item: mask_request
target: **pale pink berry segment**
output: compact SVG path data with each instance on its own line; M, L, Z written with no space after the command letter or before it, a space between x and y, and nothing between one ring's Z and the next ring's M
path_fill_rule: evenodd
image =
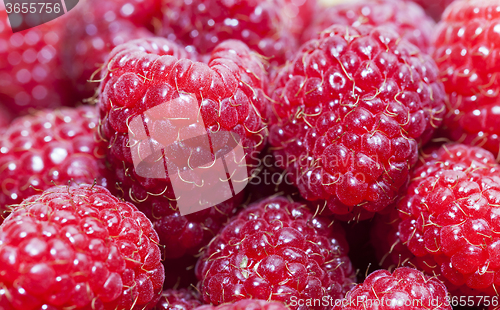
M158 244L159 239L150 221L131 204L119 200L113 196L104 188L99 186L83 185L74 187L62 186L50 188L38 195L32 196L16 207L0 227L0 278L2 285L0 292L0 308L10 310L65 309L93 309L97 310L120 309L152 309L160 297L164 276L161 254Z
M472 1L456 1L449 6L436 30L434 58L440 70L440 76L444 83L448 97L446 104L446 114L443 125L442 134L454 141L479 146L493 152L495 156L499 154L500 132L497 115L500 108L498 97L500 86L497 76L500 71L498 60L500 53L500 37L497 30L500 23L500 2L489 0L476 0Z
M294 299L320 298L331 299L341 298L352 286L354 279L354 271L347 256L348 248L342 228L328 219L316 216L303 204L290 201L283 197L265 199L250 205L233 218L208 245L200 258L196 267L196 275L200 281L198 285L203 301L215 305L233 302L247 298L281 301L288 304L291 309L298 309L297 305L291 304ZM312 309L328 309L320 304Z
M383 209L397 198L398 190L408 182L410 168L416 163L418 147L429 140L435 129L439 127L444 110L444 88L438 77L438 70L433 60L390 28L365 26L355 27L335 25L322 32L317 38L309 41L303 45L293 61L281 70L273 82L272 103L270 114L270 143L274 150L276 164L284 168L298 188L303 198L312 201L324 201L332 212L348 219L367 217Z

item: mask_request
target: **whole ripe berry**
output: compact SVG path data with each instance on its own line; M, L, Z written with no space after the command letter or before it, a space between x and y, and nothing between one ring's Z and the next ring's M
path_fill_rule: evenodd
M317 0L285 0L285 14L288 19L292 21L292 31L299 39L301 36L305 29L309 26L314 17L315 19L320 9L321 8Z
M364 26L356 27L334 25L303 45L293 61L282 69L273 83L272 104L270 113L270 144L274 147L276 163L286 170L304 198L311 201L324 201L332 212L348 219L369 216L381 210L394 201L400 188L407 183L410 168L416 163L418 146L424 144L440 124L444 109L444 89L437 76L438 72L433 60L389 28Z
M184 289L168 289L163 291L160 299L155 307L155 310L191 310L196 308L202 304L198 299L197 294L191 290L183 288Z
M0 196L0 210L5 211L8 205L20 203L23 199L36 194L55 185L65 185L69 183L95 183L106 186L110 176L106 171L104 160L105 148L96 141L95 135L97 130L98 120L97 108L90 106L83 106L78 108L61 108L53 110L44 110L15 119L0 137L0 183L1 187Z
M232 302L247 298L280 301L288 304L291 309L299 309L298 305L293 303L293 299L334 299L341 298L354 282L354 272L347 255L348 247L342 228L329 220L315 215L304 204L293 202L283 197L266 199L248 206L227 224L205 249L196 266L196 275L200 281L198 285L203 301L215 305ZM310 309L326 309L321 304Z
M433 20L425 14L422 8L411 2L407 2L396 0L373 0L365 1L358 0L327 7L319 11L310 25L306 30L302 38L304 42L314 38L321 32L334 24L354 26L366 25L379 26L390 26L404 38L421 49L424 52L429 52L432 42L432 38L435 24Z
M4 310L63 309L90 309L101 310L124 309L152 309L160 297L164 275L157 235L150 221L130 203L120 201L109 193L105 188L98 186L83 185L73 187L61 186L48 189L39 195L29 197L16 207L0 227L0 278L2 285L0 292L0 306Z
M184 0L163 0L163 22L162 35L171 40L178 41L184 44L193 46L201 53L209 53L220 43L229 39L235 39L243 41L252 49L260 53L276 64L281 64L292 58L297 46L297 41L293 33L293 21L288 14L285 0L259 0L237 1L199 0L192 1Z
M483 149L460 144L445 145L436 151L412 172L412 180L404 197L398 204L398 209L401 220L399 224L399 238L416 257L426 259L430 256L436 263L431 272L440 275L450 283L449 291L457 289L475 295L485 294L495 296L500 266L500 251L498 247L500 239L495 232L499 229L499 212L497 206L500 200L500 180L498 173L500 167L491 153Z
M220 306L204 305L195 309L198 310L285 310L290 309L283 304L279 302L271 302L263 300L249 299L244 299L234 303L221 305Z
M61 65L62 32L64 28L60 18L33 28L19 32L13 33L10 26L4 5L0 2L0 101L5 105L15 114L26 114L30 108L52 108L71 104L67 99L67 85L64 72Z
M378 270L370 274L363 283L358 285L347 293L343 303L334 307L334 309L358 309L362 310L367 309L406 309L410 310L425 309L446 309L451 310L452 308L447 299L447 290L443 283L434 278L426 276L418 270L412 268L402 267L395 269L392 273L386 270Z
M497 116L500 106L498 99L498 94L500 87L497 77L500 70L497 59L500 54L500 38L496 30L500 22L500 2L489 0L457 1L449 6L438 26L435 44L434 58L440 70L440 74L448 94L448 99L446 104L447 112L445 116L443 130L444 134L452 140L468 144L480 146L498 155L500 142L500 128L497 124Z
M76 101L85 101L94 96L99 85L100 72L112 49L119 45L134 39L152 37L153 35L146 27L153 12L147 13L151 8L140 11L141 5L154 4L156 1L131 1L87 1L83 3L67 22L64 40L66 47L63 53L63 66L72 84L72 98ZM144 16L134 16L139 12L146 12Z
M233 213L242 195L230 190L226 180L231 179L233 188L247 180L252 162L266 143L267 129L262 114L268 102L263 90L267 83L267 76L260 58L241 42L232 40L219 44L209 56L199 56L164 38L153 38L132 41L114 48L102 76L99 101L101 120L100 134L109 146L107 157L127 200L141 202L139 206L154 222L168 258L180 257L186 253L194 254L214 235ZM228 171L222 178L212 176L213 169L196 169L195 162L204 158L210 158L208 164L224 157ZM178 206L181 202L198 209L212 205L209 197L235 197L212 208L181 217ZM226 152L233 142L237 140L242 149L241 156ZM200 146L198 138L210 137L212 142L210 151ZM152 145L159 151L146 153ZM176 189L185 194L175 194ZM206 62L197 61L205 58Z

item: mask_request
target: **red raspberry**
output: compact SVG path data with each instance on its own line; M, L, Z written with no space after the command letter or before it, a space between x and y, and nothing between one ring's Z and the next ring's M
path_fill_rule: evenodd
M269 58L273 62L280 64L293 57L297 45L296 39L292 33L293 29L293 22L287 14L287 7L284 0L258 0L236 1L204 0L187 1L181 0L164 0L163 7L163 25L162 34L170 40L176 40L188 45L192 45L201 53L210 53L219 43L229 39L237 39L243 41L251 48Z
M179 198L194 207L205 206L206 196L230 197L226 184L192 172L192 166L186 167L178 163L179 158L203 158L206 151L190 145L185 137L191 133L201 131L200 137L210 136L224 150L225 144L235 140L226 136L215 136L216 132L238 134L249 164L263 147L267 136L266 125L260 115L267 103L263 90L267 83L267 77L260 58L239 41L226 41L215 48L208 63L193 61L199 57L194 54L188 54L185 49L166 39L154 38L131 41L114 49L106 66L100 88L101 135L109 144L108 159L115 172L127 199L140 202L139 206L154 222L162 242L166 247L166 258L180 257L186 252L192 254L209 241L232 214L241 196L212 208L182 217L177 207ZM150 143L166 147L164 153L157 152L148 158L141 152L149 147ZM135 167L134 158L147 158L143 161L155 167ZM180 198L174 194L174 184L181 184L184 193L190 192ZM179 167L176 174L168 174L168 164ZM165 171L165 175L150 175L149 171ZM225 162L241 162L241 158L228 158ZM234 182L248 177L238 174ZM146 126L149 133L139 136ZM163 115L154 115L151 111L161 111ZM191 122L202 119L203 125ZM165 158L166 163L157 159ZM229 173L230 179L235 173ZM212 170L206 169L209 175Z
M341 298L352 285L354 278L353 270L347 254L348 247L342 228L326 218L316 216L303 204L290 201L283 197L267 199L250 205L231 220L210 243L200 258L196 267L196 275L200 281L198 286L204 301L216 305L248 298L273 300L287 303L291 309L299 308L289 303L295 299L320 298ZM327 309L319 306L310 309Z
M500 237L495 233L500 227L497 206L500 201L500 178L498 174L500 167L491 153L478 147L458 144L454 145L445 145L436 151L412 172L412 180L404 197L398 204L399 215L402 221L399 225L399 238L416 257L426 259L430 257L438 264L433 274L440 274L453 285L464 291L472 290L475 295L485 294L495 296L500 272L500 252L498 248Z
M93 309L97 310L114 309L151 309L160 297L164 276L157 236L150 221L130 203L122 202L110 194L106 189L99 186L82 185L77 187L60 186L51 188L38 195L26 199L11 213L0 227L0 278L3 286L0 292L0 308L7 310L46 309Z
M383 26L384 25L393 27L401 36L425 52L430 50L431 43L435 24L418 5L410 2L405 2L398 0L370 0L368 1L357 1L349 2L329 7L321 10L315 17L311 25L304 34L303 39L305 41L316 38L319 33L334 24L358 26L363 25Z
M132 22L134 18L124 19L123 11L129 12L133 8L133 13L139 8L132 5L136 0L130 1L93 1L85 2L83 6L79 8L75 15L67 22L64 40L67 46L64 52L64 67L72 84L73 97L75 101L83 101L95 95L99 80L99 70L106 61L108 56L112 49L119 45L134 39L153 37L152 33L140 24ZM152 3L155 1L143 1L143 4ZM122 9L114 7L122 3ZM147 16L139 16L141 20Z
M445 10L447 6L451 4L451 3L456 0L409 0L417 3L423 7L427 13L428 14L436 20L440 20L442 14Z
M278 302L271 302L263 300L248 299L244 299L234 303L221 305L219 306L204 305L200 307L196 308L196 310L286 310L290 309L283 304Z
M276 163L285 168L305 199L312 201L325 201L332 212L347 218L355 216L367 216L384 208L395 199L400 188L407 183L410 167L416 163L418 145L425 143L440 124L444 108L444 89L437 77L438 72L433 60L389 28L353 27L335 25L321 33L319 37L304 44L294 60L280 72L274 83L270 133L270 143L275 149Z
M419 271L412 268L403 267L397 269L392 273L386 270L378 270L370 274L363 283L358 285L347 293L342 305L336 305L335 309L363 310L368 309L406 309L410 310L429 309L453 309L447 299L447 292L446 288L439 280L426 276Z
M97 108L89 106L83 106L78 108L64 108L39 111L32 115L25 116L15 119L0 137L0 185L2 189L0 193L0 202L1 210L5 210L8 205L20 203L24 199L39 192L55 185L66 185L71 182L92 184L95 180L99 185L107 185L109 178L102 159L106 150L96 142L95 135L98 123Z
M491 0L475 0L471 1L457 1L450 5L438 27L435 45L436 49L434 56L440 70L449 99L447 103L447 113L444 119L443 132L452 140L468 144L481 146L497 155L499 154L500 132L497 116L500 110L500 104L497 97L500 85L496 77L500 71L500 67L496 57L500 54L500 38L496 29L500 23L500 2Z
M201 305L201 303L198 299L196 295L193 291L186 289L180 289L176 290L172 289L168 289L163 291L160 299L155 308L155 310L191 310Z
M66 88L65 72L61 69L61 58L60 54L63 25L60 18L33 28L19 32L13 33L11 29L3 2L0 2L0 101L7 106L14 113L25 113L31 108L52 108L69 104L65 94Z

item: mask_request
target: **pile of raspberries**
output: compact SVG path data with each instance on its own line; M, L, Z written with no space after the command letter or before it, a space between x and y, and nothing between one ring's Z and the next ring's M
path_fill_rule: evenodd
M0 3L0 310L404 310L499 309L500 297L500 0L85 0L60 17L24 31L13 32L9 19L13 3Z

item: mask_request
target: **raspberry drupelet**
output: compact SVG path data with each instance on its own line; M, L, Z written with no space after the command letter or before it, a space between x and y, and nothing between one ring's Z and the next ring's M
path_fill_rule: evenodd
M197 0L191 1L181 0L163 0L163 24L162 35L171 40L195 47L200 53L209 53L220 43L229 39L237 39L243 41L251 48L268 58L272 63L282 64L287 60L292 58L297 46L297 39L293 33L294 29L293 21L288 14L285 0L253 0L239 1Z
M0 227L0 281L2 285L0 292L0 308L6 310L63 309L102 310L127 309L135 310L152 309L160 298L164 275L157 235L150 221L132 204L118 200L103 187L87 185L71 186L61 186L48 189L39 195L32 196L23 201L7 218Z
M30 196L55 185L68 185L68 182L74 183L86 183L91 184L95 182L100 185L107 186L110 181L110 175L106 170L105 163L103 158L106 151L104 147L98 143L96 137L98 122L98 113L96 108L92 106L83 106L76 108L65 107L53 110L44 110L36 112L32 115L23 116L16 119L9 125L0 137L0 210L5 211L8 205L16 204Z
M328 7L320 11L306 30L302 38L304 42L314 38L325 29L335 24L354 26L364 25L381 26L390 26L404 38L421 49L424 52L429 52L432 42L433 31L435 24L433 20L427 16L423 9L414 3L397 0L370 0L366 1L357 0Z
M293 61L282 69L274 81L270 117L270 143L274 150L276 163L286 170L304 198L311 201L324 201L332 212L347 219L368 217L384 208L396 199L399 189L407 183L409 171L418 158L417 148L426 142L440 124L444 109L444 90L434 61L391 29L384 27L361 26L357 27L334 25L303 45Z
M496 157L499 153L500 145L500 129L497 116L500 109L499 95L500 85L497 77L500 72L498 58L500 54L500 37L497 30L500 23L500 2L491 0L476 0L472 1L456 1L449 6L437 28L434 57L439 68L441 77L444 83L448 98L446 105L447 111L443 124L443 134L452 140L457 142L480 146L492 152Z
M397 309L418 310L422 309L453 310L447 298L448 293L443 283L434 278L426 276L421 272L412 268L403 267L395 269L392 273L386 270L378 270L370 274L363 283L358 285L346 294L344 301L332 308L336 310L345 309L353 310L378 309L382 310Z
M185 48L163 38L152 38L131 41L115 48L111 54L103 72L100 90L99 104L101 121L100 134L109 146L107 157L126 199L141 203L137 205L153 221L165 250L166 258L176 258L186 254L196 254L200 247L206 244L234 212L242 197L242 192L231 192L225 180L231 180L233 188L240 184L246 184L251 172L253 159L257 157L267 140L267 127L263 114L268 103L264 90L267 84L267 76L261 58L240 41L230 40L219 44L210 55L199 55L187 52ZM235 197L210 208L181 217L178 206L181 202L193 206L211 206L206 197ZM216 165L218 159L224 158L229 173L222 178L212 176L214 170L209 167L196 170L193 163L207 157L208 151L209 164ZM200 147L198 137L210 137L213 150ZM223 154L232 146L234 140L241 149L240 157L231 153ZM175 186L183 192L180 196L174 193ZM155 152L147 153L152 144ZM233 169L233 161L238 167ZM180 162L187 159L187 164Z
M200 281L198 285L203 301L215 305L232 302L247 298L286 302L291 309L299 309L291 303L294 299L323 298L337 299L343 297L344 293L351 288L354 281L354 272L347 254L348 247L342 228L328 219L316 216L304 204L292 202L282 196L267 199L251 204L230 221L210 243L203 252L196 267L196 275ZM327 309L320 305L311 309Z
M398 209L401 220L398 227L400 239L417 258L436 261L429 272L439 275L445 280L450 291L457 291L457 295L497 295L498 280L500 272L500 238L496 232L500 230L498 206L500 201L500 178L498 174L500 167L491 153L481 148L458 144L452 144L443 146L426 158L412 173L412 180L404 197L398 204Z

